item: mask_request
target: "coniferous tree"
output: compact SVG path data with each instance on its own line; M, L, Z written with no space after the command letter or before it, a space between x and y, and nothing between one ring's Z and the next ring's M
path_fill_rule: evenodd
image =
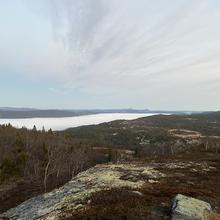
M20 131L17 131L16 136L16 140L15 144L19 147L23 147L24 145L21 135L19 132Z
M136 147L135 150L135 157L140 157L140 151L139 147Z
M53 135L53 132L51 128L48 130L48 132L49 134Z
M111 147L109 147L109 152L107 158L108 162L112 161L113 159L113 152Z

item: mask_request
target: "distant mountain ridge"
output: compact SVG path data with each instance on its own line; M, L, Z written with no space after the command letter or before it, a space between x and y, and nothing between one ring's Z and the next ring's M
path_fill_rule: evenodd
M38 110L40 109L32 108L20 108L6 107L0 107L0 111L29 111Z
M85 115L93 114L108 113L151 113L172 114L193 114L204 113L201 111L175 111L159 110L155 110L143 109L143 110L128 108L130 109L77 109L60 109L62 110L56 109L50 109L46 110L31 108L18 108L4 107L0 107L0 118L6 118L4 119L15 118L36 118L67 117L71 117Z
M10 119L15 118L45 118L70 117L78 116L83 115L91 114L92 113L84 112L73 112L57 110L38 110L20 111L15 111L17 110L11 111L1 111L0 109L0 118Z

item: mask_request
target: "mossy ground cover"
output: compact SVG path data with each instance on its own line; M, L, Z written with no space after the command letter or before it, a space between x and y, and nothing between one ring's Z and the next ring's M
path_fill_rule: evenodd
M214 212L210 217L210 219L219 219L220 215L220 155L203 152L196 153L198 154L192 153L173 156L160 156L152 158L138 158L134 160L127 161L127 163L135 163L148 166L150 165L160 172L165 174L165 176L155 179L155 183L149 184L147 176L140 175L135 177L135 181L143 180L145 177L146 184L137 189L142 195L133 192L131 188L115 188L94 193L83 201L78 202L84 205L84 206L71 213L67 213L72 217L66 217L64 212L61 219L67 220L74 219L119 219L125 219L129 220L138 219L170 219L172 200L177 194L181 194L202 200L210 203L214 211ZM176 166L164 166L164 164L176 164ZM125 180L129 178L129 174L123 177Z

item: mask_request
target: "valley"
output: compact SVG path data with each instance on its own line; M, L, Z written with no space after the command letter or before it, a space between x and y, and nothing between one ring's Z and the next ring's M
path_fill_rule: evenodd
M220 214L219 172L220 168L220 113L210 113L212 114L178 115L157 115L130 120L119 120L93 125L76 127L60 131L28 129L24 127L20 129L14 128L9 124L0 126L0 187L0 212L2 213L28 199L34 196L41 195L45 192L50 192L73 179L83 171L87 171L93 167L104 167L115 170L124 170L120 177L120 181L125 181L125 185L116 183L108 185L108 180L104 180L106 185L101 192L96 192L86 197L86 201L90 200L91 204L86 206L86 210L82 209L85 200L78 201L82 206L74 211L66 210L68 214L64 219L70 219L70 215L74 219L82 219L86 216L90 219L121 219L124 215L128 219L142 219L143 215L148 215L150 219L169 219L170 200L177 194L181 194L201 199L210 203L216 215ZM134 197L130 194L130 190L142 193L143 197ZM133 203L132 212L127 211L128 200ZM158 209L163 210L164 215L159 217L156 213ZM127 182L138 183L135 187L128 187ZM100 206L104 208L105 212L96 214ZM133 173L133 165L142 171ZM99 194L104 193L109 200L102 199ZM141 203L149 208L142 212ZM110 213L114 213L112 218L106 218ZM144 174L142 168L150 169ZM123 198L115 197L117 193ZM116 208L121 206L121 212ZM127 208L122 204L127 204ZM162 201L164 205L160 206Z

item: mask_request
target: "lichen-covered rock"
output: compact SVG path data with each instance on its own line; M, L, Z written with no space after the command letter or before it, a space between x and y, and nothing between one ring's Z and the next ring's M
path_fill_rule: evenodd
M175 198L174 196L172 207L172 220L204 220L205 216L209 215L211 213L212 209L209 203L193 198L178 194Z
M79 174L66 184L60 188L36 197L30 199L0 215L0 220L2 216L8 218L15 220L49 220L60 219L63 217L69 217L78 209L84 209L89 206L91 202L90 197L92 193L104 190L109 190L113 188L125 188L130 190L133 194L137 194L141 197L146 195L139 189L146 188L152 189L156 183L169 177L168 175L164 173L164 167L170 169L183 168L186 166L181 162L172 163L172 167L166 167L166 163L145 163L133 161L126 162L125 161L118 164L100 164ZM184 220L188 219L193 220L197 220L204 219L204 214L209 213L211 209L210 205L201 201L179 195L178 194L173 203L173 220ZM201 167L200 164L192 164L193 168ZM202 172L197 168L195 172ZM163 169L160 171L161 166Z
M60 188L36 197L30 199L24 202L18 206L7 211L0 216L0 220L4 216L12 219L19 220L27 220L42 219L46 220L53 219L59 219L63 212L70 213L78 208L82 208L84 204L80 204L80 201L84 201L88 197L92 194L91 193L116 187L128 187L134 191L140 188L150 178L159 178L164 175L152 167L144 165L136 164L125 164L121 163L123 164L98 165L85 171L80 173L70 181L66 184ZM144 180L139 178L139 176L144 177Z

